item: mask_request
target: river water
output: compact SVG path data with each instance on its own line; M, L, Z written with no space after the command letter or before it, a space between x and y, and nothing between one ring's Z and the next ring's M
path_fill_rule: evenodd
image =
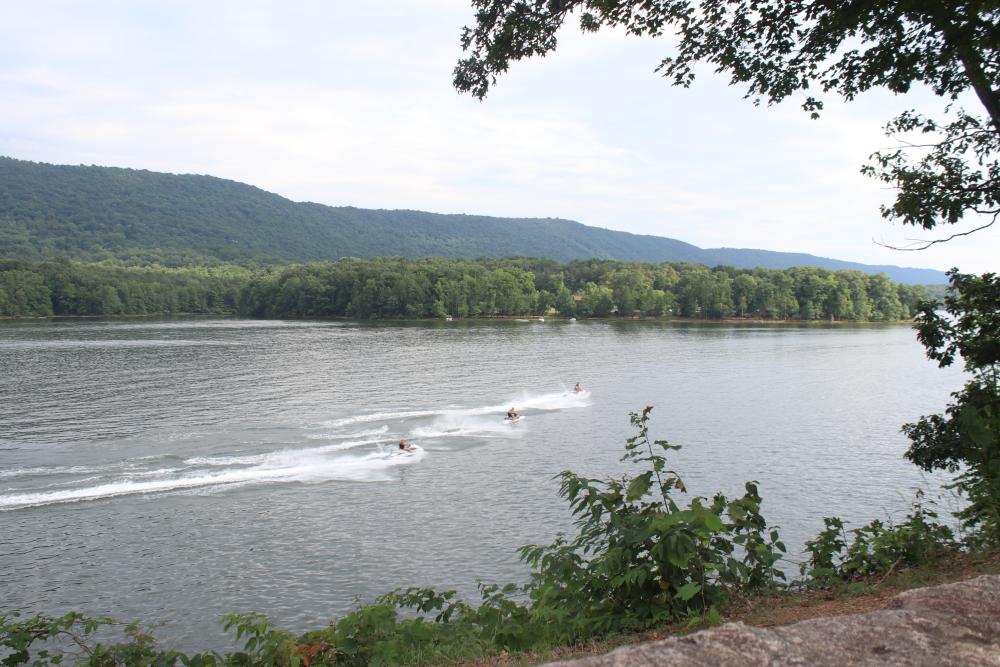
M962 381L961 371L935 367L906 326L683 325L648 322L549 322L527 321L399 323L303 322L194 319L161 321L44 321L0 323L0 611L71 611L164 623L156 634L184 650L227 645L217 621L224 612L260 611L295 631L324 625L362 599L412 584L454 589L474 598L477 577L487 582L523 581L527 574L515 555L518 545L548 541L572 525L553 476L565 468L594 477L619 474L629 411L653 404L652 434L684 446L672 459L693 494L740 494L744 480L759 479L766 518L780 527L792 553L820 530L823 516L836 514L857 525L874 518L899 517L920 487L938 498L941 480L924 475L905 460L900 424L939 410ZM401 437L421 448L408 457L392 451ZM503 413L513 405L526 417L518 424L504 424ZM579 396L568 391L577 381L588 390Z

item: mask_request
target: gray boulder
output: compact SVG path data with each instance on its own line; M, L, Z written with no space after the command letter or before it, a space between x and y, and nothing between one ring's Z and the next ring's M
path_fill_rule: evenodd
M907 591L892 598L883 610L864 614L819 618L779 627L761 628L733 623L687 636L623 647L604 655L552 664L586 667L617 667L646 665L698 667L801 666L881 665L981 667L1000 667L1000 576L981 576L964 582Z

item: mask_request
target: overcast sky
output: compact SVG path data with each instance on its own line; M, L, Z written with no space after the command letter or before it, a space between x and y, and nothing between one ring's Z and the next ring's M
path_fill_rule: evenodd
M913 107L936 112L942 104L925 92L899 98L876 92L849 104L830 103L822 119L814 122L794 103L756 109L721 77L707 72L688 90L672 88L652 70L670 48L669 42L613 34L581 35L574 24L566 29L554 57L516 64L484 103L454 92L450 73L461 54L458 34L474 13L464 0L388 0L376 3L313 1L165 1L103 0L96 2L34 0L5 4L0 31L0 154L33 161L121 166L179 173L203 173L246 182L289 198L338 205L527 217L560 217L618 230L672 237L703 247L748 247L803 252L861 262L981 272L1000 270L1000 229L991 229L921 253L901 253L878 246L934 236L884 221L877 210L892 194L858 171L873 150L890 145L880 128L895 112Z

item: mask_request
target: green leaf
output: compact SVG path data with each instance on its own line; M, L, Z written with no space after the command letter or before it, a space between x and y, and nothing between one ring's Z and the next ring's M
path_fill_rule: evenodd
M638 500L647 494L652 485L652 475L649 471L633 479L629 485L627 490L626 499L630 501Z
M713 532L720 532L724 529L724 525L720 517L719 517L713 513L706 513L704 520L706 527Z
M700 592L702 588L701 584L697 582L689 582L679 588L675 596L677 598L684 601L690 600L692 598Z

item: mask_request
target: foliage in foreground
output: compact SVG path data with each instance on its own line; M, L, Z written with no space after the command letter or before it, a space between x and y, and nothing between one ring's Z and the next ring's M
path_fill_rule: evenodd
M698 496L681 505L677 497L687 491L678 473L668 467L666 455L680 446L648 437L650 406L630 417L638 432L626 441L623 461L637 465L636 474L604 480L585 478L568 471L560 473L560 493L570 506L577 530L574 536L559 535L551 545L521 547L521 556L533 569L527 585L480 585L481 601L476 606L457 599L455 592L416 588L392 592L346 615L329 627L297 635L277 628L260 614L227 615L222 623L244 646L242 651L187 654L161 648L147 630L135 623L126 627L104 618L93 619L74 613L62 617L36 616L23 621L16 613L0 617L0 666L67 664L101 667L124 665L211 667L304 667L324 665L399 665L440 663L511 651L539 650L675 622L719 621L721 608L737 599L769 592L781 586L785 574L777 567L785 550L777 530L769 527L760 512L761 498L754 482L746 483L744 496L731 500L718 493L711 500ZM958 548L950 529L935 522L936 515L918 499L910 515L898 525L876 521L854 531L852 542L840 519L826 518L826 529L806 546L809 559L803 566L804 585L826 587L908 566L928 563ZM106 643L114 631L124 632L125 641Z
M941 366L950 366L959 355L970 378L961 390L952 394L952 401L942 414L921 417L917 422L902 427L911 442L906 457L925 470L945 469L951 472L961 471L953 485L970 503L957 514L965 527L978 529L980 537L987 543L1000 544L1000 277L990 273L980 276L961 274L954 269L950 271L951 291L944 301L944 313L937 311L941 304L930 302L922 304L917 319L918 337L926 349L927 355Z
M802 585L811 588L823 588L891 572L898 567L909 568L931 563L959 551L960 545L951 529L937 521L937 513L925 505L922 492L918 492L910 512L900 524L875 520L860 528L852 530L853 540L849 537L843 521L837 517L825 517L823 530L805 545L807 560L800 564L800 571L803 576Z

